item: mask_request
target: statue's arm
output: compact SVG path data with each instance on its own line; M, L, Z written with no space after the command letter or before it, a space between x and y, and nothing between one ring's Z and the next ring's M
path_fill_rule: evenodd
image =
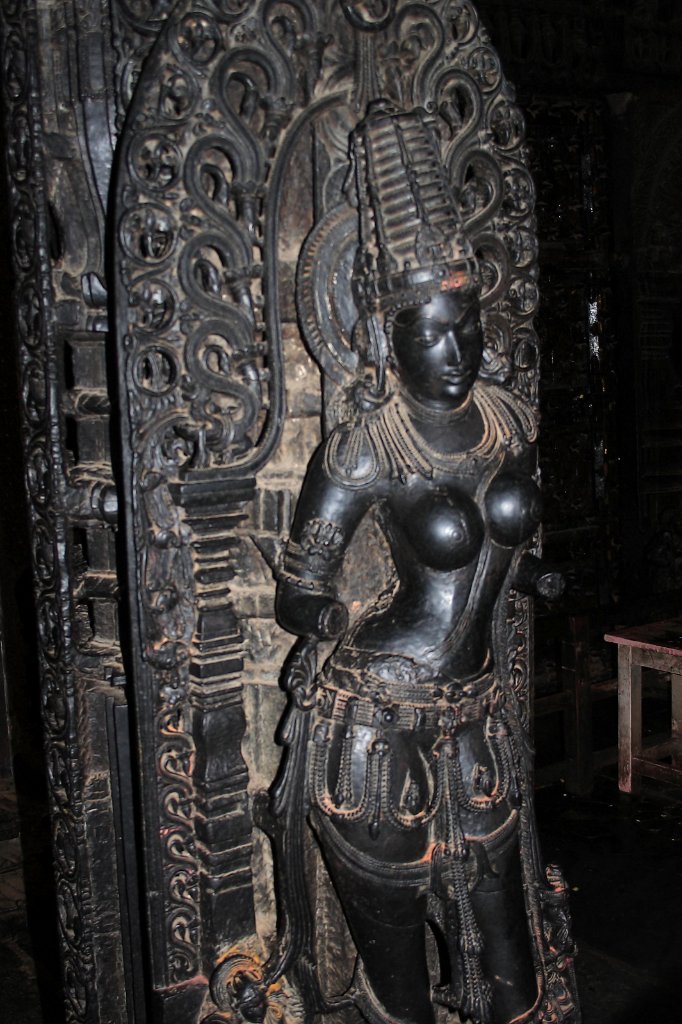
M338 599L336 583L346 549L360 521L371 504L371 496L367 490L354 488L331 479L325 464L325 448L323 444L312 458L300 495L277 586L276 611L278 622L289 632L303 636L315 636L321 639L335 639L345 631L348 621L347 609Z
M523 552L515 568L511 581L512 585L523 594L540 597L551 602L559 600L565 591L565 577L548 563L529 552Z

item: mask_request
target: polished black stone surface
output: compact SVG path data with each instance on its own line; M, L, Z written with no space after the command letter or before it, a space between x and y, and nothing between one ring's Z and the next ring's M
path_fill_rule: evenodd
M577 968L585 1024L670 1024L679 1019L679 995L682 954L682 791L646 783L640 796L629 798L618 793L613 769L598 776L592 796L585 798L570 797L558 785L538 792L537 808L545 859L561 863L571 884L574 933L579 949ZM43 891L48 864L34 853L35 843L29 835L25 844L30 853L23 861L15 793L7 780L0 780L0 1000L2 1019L17 1024L53 1024L60 1010L50 993L54 991L55 973L49 943L56 927ZM37 804L22 828L42 835L46 822Z

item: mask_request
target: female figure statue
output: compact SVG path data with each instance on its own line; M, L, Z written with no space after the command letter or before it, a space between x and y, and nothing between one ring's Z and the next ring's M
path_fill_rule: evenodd
M376 100L350 141L361 238L352 276L359 313L355 345L375 377L357 384L346 414L311 460L296 512L277 593L279 623L298 636L339 641L299 705L310 718L306 739L289 731L290 753L305 761L305 805L359 954L353 998L368 1021L433 1024L435 999L477 1024L578 1020L562 1012L548 972L548 944L552 945L540 888L556 898L562 887L539 880L529 778L529 748L501 654L509 588L550 595L558 579L524 548L540 522L540 496L535 480L535 417L520 396L486 380L477 263L453 202L431 120L424 110L400 111ZM360 522L372 511L381 525L395 566L396 585L376 595L351 628L335 589L344 554ZM435 933L442 975L432 992L426 940L427 920Z

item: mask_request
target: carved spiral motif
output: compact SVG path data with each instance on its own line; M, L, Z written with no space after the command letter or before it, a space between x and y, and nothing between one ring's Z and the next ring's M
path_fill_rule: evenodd
M183 17L174 33L174 43L184 57L199 67L207 65L213 60L221 45L221 36L215 20L205 14L191 13Z
M368 31L377 31L386 27L394 16L396 5L396 0L342 0L342 9L351 24L358 29Z
M182 158L176 146L161 132L152 132L145 136L138 137L131 153L131 170L142 187L156 191L162 191L175 185L181 173Z
M160 397L172 390L178 379L178 370L174 355L171 351L165 349L160 346L149 346L138 353L132 371L133 379L140 390L156 397Z
M68 719L68 709L63 691L57 678L53 672L46 672L44 678L42 696L42 701L44 716L54 736L61 736L64 732Z
M28 60L23 38L19 31L15 30L6 34L3 54L4 86L10 100L16 103L22 101L25 97L28 86Z
M475 37L479 24L477 11L470 2L452 2L447 9L447 17L449 21L452 35L456 43L462 46L470 43Z
M154 278L143 278L130 289L129 297L133 326L144 334L161 332L172 324L176 309L175 298L170 288L161 280Z
M525 134L525 125L522 113L515 104L502 101L493 108L490 119L490 124L496 144L500 149L507 151L515 150L523 141Z
M54 579L56 564L56 558L53 539L46 523L36 519L34 526L32 540L33 564L37 576L44 585L50 584Z
M25 477L32 537L32 557L38 628L37 649L41 678L41 703L47 750L47 772L59 914L59 933L68 1024L82 1024L92 1016L91 998L94 991L91 909L86 898L87 876L86 845L83 841L83 736L78 716L82 698L73 665L72 613L73 576L65 541L67 480L61 454L63 443L56 391L64 363L52 336L53 316L47 315L52 291L46 181L44 161L49 148L43 136L43 114L37 80L39 37L35 2L5 0L1 9L3 81L8 142L8 205L11 217L12 260L16 285Z
M40 344L42 336L42 310L39 296L34 284L29 281L23 285L18 297L18 323L21 340L28 348L34 348Z
M37 613L38 625L38 631L45 655L50 661L54 661L58 658L61 646L60 623L57 605L54 597L50 595L44 595L38 605Z
M154 27L158 29L172 8L172 0L119 0L123 15L139 25L139 27Z
M33 263L36 250L36 234L35 211L28 199L21 199L17 205L12 226L14 257L21 271L28 271Z
M47 393L44 367L38 362L34 360L25 365L22 375L22 395L26 416L35 426L43 423L46 411Z
M66 879L73 880L78 870L78 854L77 841L70 828L65 818L58 818L55 823L54 834L54 848L59 870Z
M161 69L156 103L158 115L161 121L177 122L182 121L190 115L198 100L199 88L195 80L186 72L170 62Z
M214 0L214 4L223 16L227 19L234 19L238 18L247 12L254 4L254 0Z
M26 462L26 479L28 492L33 502L38 508L43 509L47 506L51 491L51 468L44 447L40 442L36 442L28 455Z
M83 980L80 965L74 955L66 956L64 965L65 991L67 1003L67 1012L71 1014L73 1019L82 1021L86 1017L88 1006L88 990ZM72 941L78 940L81 932L74 928L67 936ZM60 896L65 894L60 892Z
M19 113L12 119L8 142L8 161L10 173L15 182L22 184L27 180L32 158L32 146L30 134L30 129L27 117L23 113Z
M174 220L167 210L160 206L145 204L134 208L127 213L123 221L121 231L121 239L126 252L134 259L143 264L158 265L170 258L176 241L177 231Z

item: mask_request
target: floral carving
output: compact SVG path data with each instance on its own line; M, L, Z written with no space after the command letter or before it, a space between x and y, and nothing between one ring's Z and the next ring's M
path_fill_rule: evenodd
M181 157L177 148L162 133L152 133L148 136L140 137L131 156L131 168L142 185L155 190L164 190L175 185L181 172Z

